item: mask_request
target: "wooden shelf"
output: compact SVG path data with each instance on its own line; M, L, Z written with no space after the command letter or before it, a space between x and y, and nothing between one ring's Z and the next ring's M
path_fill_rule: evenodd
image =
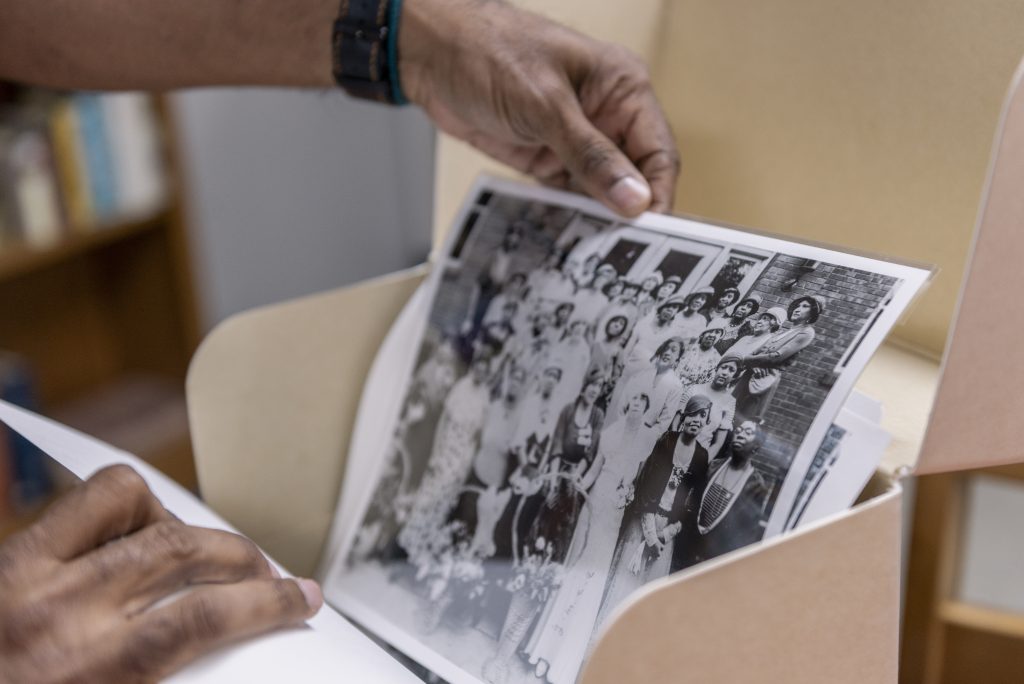
M158 228L168 220L168 210L162 210L145 217L126 221L99 225L84 231L72 233L63 237L51 246L38 247L25 244L16 244L0 247L0 282L5 282L43 268L59 264L74 257L122 240L126 238Z
M991 633L1010 638L1024 640L1024 615L971 604L962 601L946 600L940 608L941 619L948 624L967 629Z
M197 482L192 455L186 403L183 384L175 379L153 374L127 373L108 381L73 400L45 412L53 419L130 453L151 464L187 488L196 489Z
M160 96L154 97L154 121L164 169L166 196L162 207L88 227L77 226L48 246L6 242L0 249L0 348L19 356L30 375L34 400L43 413L141 457L187 487L196 487L183 389L189 360L198 343L200 328L193 287L183 180L180 174L173 113ZM0 515L0 535L29 523L34 511L26 511L16 517Z

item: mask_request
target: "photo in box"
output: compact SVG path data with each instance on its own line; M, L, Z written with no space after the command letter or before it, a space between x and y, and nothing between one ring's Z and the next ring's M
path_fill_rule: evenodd
M453 682L573 682L600 626L626 597L645 583L781 531L802 499L815 455L856 374L927 276L920 270L664 216L621 222L588 201L568 195L492 182L477 188L432 276L429 317L380 473L356 529L328 575L327 596L372 631Z

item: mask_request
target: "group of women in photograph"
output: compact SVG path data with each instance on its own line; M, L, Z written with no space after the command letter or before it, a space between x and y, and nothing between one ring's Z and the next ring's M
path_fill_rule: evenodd
M438 339L416 372L396 437L398 485L386 492L377 509L391 508L394 534L387 551L415 569L415 580L427 583L444 567L448 580L462 562L475 562L479 571L462 573L488 589L470 592L483 611L500 611L496 651L480 673L489 682L508 682L517 660L540 681L573 683L597 628L621 600L643 583L759 539L770 492L753 462L766 437L762 421L785 370L815 338L815 323L825 311L824 299L798 295L783 306L764 306L764 297L725 284L681 291L682 278L657 271L629 281L599 255L552 250L537 268L517 271L520 236L511 229L479 275L463 321L453 335ZM367 549L381 550L385 534L380 527Z

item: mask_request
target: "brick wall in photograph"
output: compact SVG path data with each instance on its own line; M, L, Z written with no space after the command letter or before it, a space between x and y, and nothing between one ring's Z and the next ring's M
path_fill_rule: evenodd
M867 321L873 317L879 305L884 302L897 279L828 263L819 263L814 271L805 275L788 292L781 289L800 275L806 260L786 255L775 255L749 292L761 294L763 301L761 312L772 306L786 307L796 298L806 295L822 295L826 301L826 311L814 325L816 336L814 342L800 353L793 365L784 369L779 386L765 414L764 426L773 438L770 443L776 446L763 456L767 467L773 462L779 468L785 468L810 425L815 412L825 399L834 378L834 370L848 348L855 340Z

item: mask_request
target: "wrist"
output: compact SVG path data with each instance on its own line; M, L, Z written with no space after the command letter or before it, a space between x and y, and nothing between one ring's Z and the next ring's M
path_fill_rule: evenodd
M470 3L463 0L403 0L400 20L401 28L398 34L398 74L408 101L422 106L428 98L434 73L445 70L444 64L452 65L458 60L450 55L460 43L457 37L461 25L469 17L472 10Z

